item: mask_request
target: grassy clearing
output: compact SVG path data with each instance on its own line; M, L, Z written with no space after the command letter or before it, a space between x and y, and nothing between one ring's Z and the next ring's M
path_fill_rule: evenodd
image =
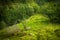
M21 34L13 36L6 38L4 39L17 40L60 40L60 37L57 36L54 31L57 29L60 29L60 25L58 24L53 24L48 22L49 20L49 18L39 14L37 14L30 17L30 18L20 23L15 25L16 26L21 30L23 31L21 31L22 33ZM30 27L29 28L31 29L25 31L23 23L25 24L26 28ZM23 36L19 36L19 35L23 35ZM1 34L2 29L0 32ZM12 28L13 28L13 27L12 26ZM4 33L4 30L3 31ZM24 34L25 34L26 35L24 35Z

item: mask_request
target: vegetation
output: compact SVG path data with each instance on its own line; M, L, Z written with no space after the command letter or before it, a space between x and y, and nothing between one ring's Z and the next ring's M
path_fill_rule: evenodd
M0 0L0 40L60 40L60 1L58 0Z

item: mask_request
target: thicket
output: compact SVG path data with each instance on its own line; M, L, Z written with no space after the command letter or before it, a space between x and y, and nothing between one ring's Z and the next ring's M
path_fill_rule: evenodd
M37 13L48 16L51 22L60 23L60 3L59 3L59 0L0 0L0 29L19 23L23 20L29 18L31 15L33 15ZM36 3L34 4L34 3ZM5 25L3 26L3 25ZM36 5L35 5L36 4Z

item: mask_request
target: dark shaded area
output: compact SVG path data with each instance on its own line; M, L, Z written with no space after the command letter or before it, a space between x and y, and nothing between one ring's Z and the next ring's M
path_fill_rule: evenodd
M54 32L55 32L56 36L60 37L60 29L56 29Z

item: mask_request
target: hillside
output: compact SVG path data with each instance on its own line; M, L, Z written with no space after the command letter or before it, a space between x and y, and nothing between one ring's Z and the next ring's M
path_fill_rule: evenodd
M16 27L12 27L14 26L18 27L20 29L21 33L19 35L16 33L17 34L6 38L5 37L6 40L10 39L11 40L60 40L59 36L57 36L59 32L58 32L56 35L55 30L60 29L60 25L56 24L53 24L49 22L49 18L45 16L38 14L32 16L28 19L26 19L26 20L21 22L21 23L11 26L11 29L9 31L14 29ZM8 30L4 29L2 30L1 30L0 31L2 31L4 32L5 34L6 32ZM29 29L25 30L23 23L25 24L26 28L27 28ZM6 30L5 31L5 32L4 31L3 30ZM8 27L7 29L9 29ZM22 30L23 31L21 31L21 30ZM14 32L14 34L15 34L15 33ZM59 35L60 35L60 34L59 33ZM7 36L7 35L6 34L6 36Z

